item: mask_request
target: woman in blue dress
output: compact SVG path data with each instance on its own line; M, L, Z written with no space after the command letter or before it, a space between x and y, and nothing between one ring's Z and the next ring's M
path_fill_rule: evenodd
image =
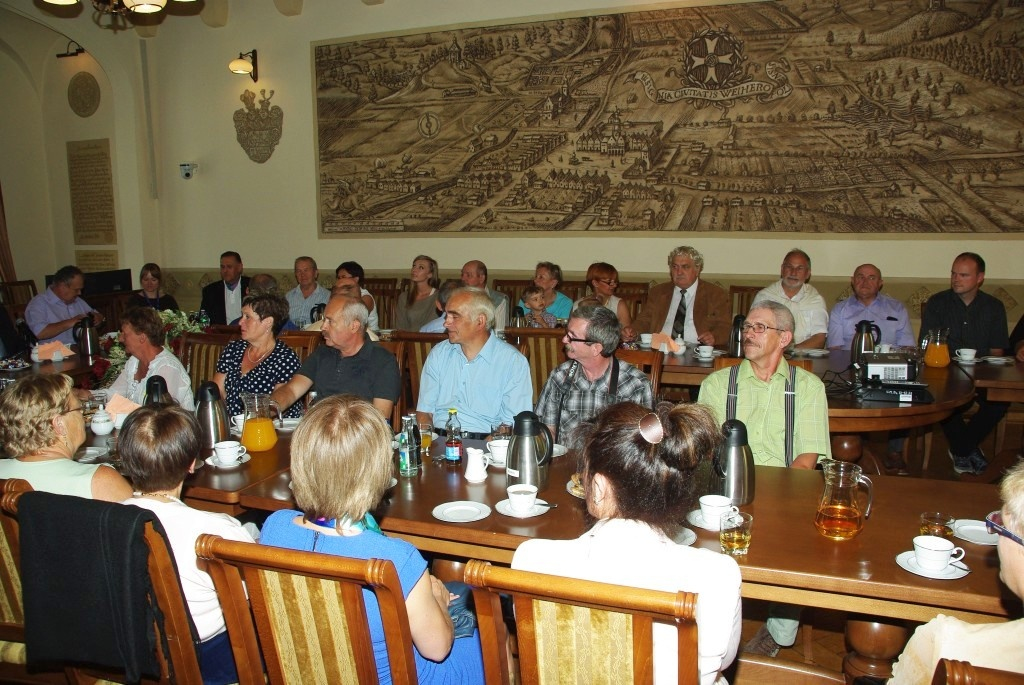
M384 417L371 404L351 396L335 395L315 403L295 431L291 444L291 471L294 499L301 511L277 511L267 519L262 530L261 544L361 559L380 558L391 560L397 569L407 607L419 683L484 683L481 648L476 630L460 630L463 616L453 609L458 603L447 587L427 572L427 563L412 544L383 535L369 512L381 499L392 480L392 435ZM391 683L384 633L377 603L371 591L363 590L380 683ZM458 618L454 625L450 613Z

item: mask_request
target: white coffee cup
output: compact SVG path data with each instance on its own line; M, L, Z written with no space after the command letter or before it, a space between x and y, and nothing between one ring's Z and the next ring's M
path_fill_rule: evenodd
M532 510L535 504L538 490L536 486L525 484L517 484L507 488L508 499L511 510L516 513L525 514Z
M970 361L975 359L977 353L976 349L968 348L962 348L957 350L956 351L956 355L960 360Z
M707 527L715 529L719 529L721 516L728 512L738 512L738 508L733 505L730 498L720 495L706 495L699 498L701 514Z
M242 430L245 418L243 414L239 414L231 417L231 423L235 431L240 434Z
M510 441L506 439L494 440L487 442L487 449L491 457L489 463L498 466L504 466L506 462L507 452L508 446Z
M914 552L917 563L923 569L939 571L943 570L952 562L958 561L964 558L965 553L962 548L954 546L953 542L944 538L936 536L921 535L913 538Z
M215 443L214 448L215 458L216 462L222 465L230 465L238 463L239 458L247 453L246 448L237 441L230 440Z
M641 344L648 347L652 344L653 334L647 333L641 333L640 338Z
M709 358L713 357L713 353L714 349L712 345L701 345L696 348L698 356L702 358Z
M486 479L487 473L488 455L482 450L478 448L468 447L466 450L467 467L465 473L465 478L470 481L474 482L478 482Z

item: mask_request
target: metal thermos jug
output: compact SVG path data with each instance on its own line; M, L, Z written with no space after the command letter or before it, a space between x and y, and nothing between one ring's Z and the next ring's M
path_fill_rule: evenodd
M149 405L172 404L176 401L171 397L164 378L158 375L154 375L149 378L146 383L146 397L145 404Z
M553 441L550 431L534 412L524 411L514 416L513 433L507 449L506 464L507 485L528 484L535 485L540 492L547 488L549 464L553 453Z
M202 449L212 449L215 443L230 439L227 412L224 402L221 398L218 386L214 382L208 381L201 384L196 397L196 417L200 426Z
M750 503L754 499L755 485L755 475L753 457L748 444L746 427L742 421L733 419L725 421L722 428L725 438L713 463L714 473L721 481L721 494L730 499L733 505L742 505Z
M736 315L733 321L729 346L729 356L737 358L743 358L743 332L742 327L745 320L745 315Z
M855 333L852 340L851 347L851 364L858 364L862 362L863 354L874 352L875 345L881 342L881 335L880 328L870 320L861 320L856 325Z
M89 357L99 355L100 351L98 333L91 314L87 314L73 326L72 333L74 339L78 347L78 352L84 357Z

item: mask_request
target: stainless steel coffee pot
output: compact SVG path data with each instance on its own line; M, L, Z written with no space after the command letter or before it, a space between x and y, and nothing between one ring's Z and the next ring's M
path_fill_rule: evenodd
M753 501L755 489L755 474L753 457L748 443L746 425L737 419L730 419L725 422L722 428L725 438L713 462L714 475L720 480L720 494L730 498L733 505L744 505Z
M84 357L90 357L100 355L100 350L98 334L91 314L87 314L73 325L72 334L78 348L78 352Z
M880 328L870 320L861 320L856 325L855 333L852 340L851 347L851 364L858 364L862 362L862 357L864 353L873 353L876 345L881 342L881 335Z
M230 439L227 412L225 404L221 398L218 386L213 381L208 381L201 384L196 396L196 416L200 426L202 449L212 449L215 443Z
M507 449L506 466L507 485L526 484L535 485L540 492L546 489L548 482L548 468L552 457L554 441L548 428L533 411L524 411L514 416L513 433Z

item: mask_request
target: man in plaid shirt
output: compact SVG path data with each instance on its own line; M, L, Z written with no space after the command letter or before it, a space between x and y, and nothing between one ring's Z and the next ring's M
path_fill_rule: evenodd
M614 355L621 339L621 326L614 311L598 306L579 306L570 316L563 339L568 360L553 371L544 386L535 411L551 431L556 441L571 447L577 447L576 429L606 406L619 402L630 401L649 407L653 407L653 395L650 381L644 373L627 363L618 361Z

